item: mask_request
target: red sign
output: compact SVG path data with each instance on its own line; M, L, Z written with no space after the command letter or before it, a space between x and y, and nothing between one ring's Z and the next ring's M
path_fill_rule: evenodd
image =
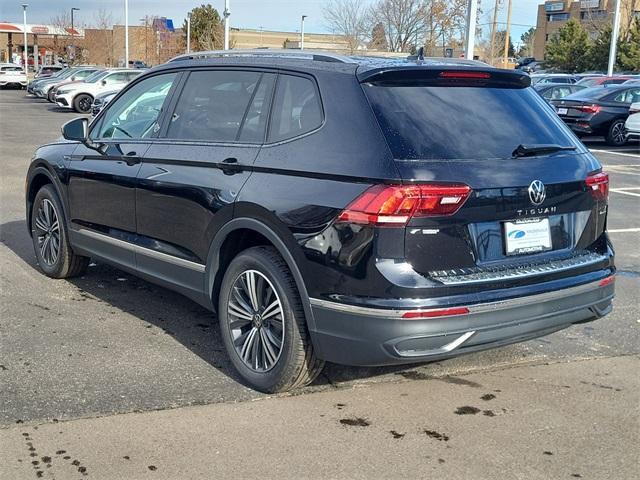
M34 26L32 27L31 28L31 32L35 34L45 34L49 33L49 31L48 27L44 26Z

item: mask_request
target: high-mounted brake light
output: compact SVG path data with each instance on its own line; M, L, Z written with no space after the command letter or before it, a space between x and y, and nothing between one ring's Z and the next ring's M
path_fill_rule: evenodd
M605 200L608 198L609 184L609 177L607 173L601 172L596 174L590 175L585 179L585 182L592 195L598 200Z
M453 308L437 309L428 310L420 311L410 311L403 314L402 318L406 319L429 318L433 318L447 316L462 315L469 314L469 309L466 307L451 307Z
M448 185L426 184L428 185L377 185L368 189L351 203L338 217L338 222L342 222L381 226L405 226L412 217L437 216L443 216L452 215L459 210L471 193L471 187L462 184Z
M601 108L599 105L583 105L585 106L581 106L577 107L577 109L585 113L590 113L594 114L600 112Z
M443 71L438 75L442 78L455 79L487 79L491 78L491 74L485 72L463 71Z

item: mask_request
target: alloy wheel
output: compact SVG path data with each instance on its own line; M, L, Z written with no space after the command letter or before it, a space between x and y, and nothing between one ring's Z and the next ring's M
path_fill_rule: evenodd
M245 365L254 372L262 373L271 370L276 364L282 353L284 338L284 313L281 301L273 285L266 276L256 270L248 270L241 273L235 280L227 301L227 310L228 326L236 353Z
M613 126L612 131L612 137L615 143L618 144L623 143L625 139L625 136L624 127L622 123L618 123Z
M81 98L78 104L79 107L82 112L87 112L90 110L91 106L91 102L88 97L85 97Z
M37 239L37 243L41 258L48 266L53 266L56 262L60 254L60 226L58 217L54 205L49 199L45 198L39 205L35 220L35 234Z

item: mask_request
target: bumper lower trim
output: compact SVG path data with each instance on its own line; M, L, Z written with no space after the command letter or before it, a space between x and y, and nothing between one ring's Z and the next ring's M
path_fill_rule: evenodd
M492 302L480 303L466 306L469 310L468 314L472 314L502 310L550 301L587 292L601 288L601 280L593 282L559 290L555 290L544 293L509 299ZM418 311L423 312L427 312L430 310L440 310L440 308L432 309L388 309L365 307L341 303L314 298L310 298L311 305L322 308L352 314L384 318L401 319L409 322L415 319L423 320L426 318L408 318L404 317L405 314ZM468 313L452 315L446 317L460 317ZM615 279L615 275L607 278Z

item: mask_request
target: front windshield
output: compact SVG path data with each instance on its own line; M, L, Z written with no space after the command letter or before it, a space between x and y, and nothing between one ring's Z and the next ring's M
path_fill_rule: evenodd
M95 83L105 76L109 73L110 73L109 70L98 70L92 74L87 77L84 81L86 83Z

